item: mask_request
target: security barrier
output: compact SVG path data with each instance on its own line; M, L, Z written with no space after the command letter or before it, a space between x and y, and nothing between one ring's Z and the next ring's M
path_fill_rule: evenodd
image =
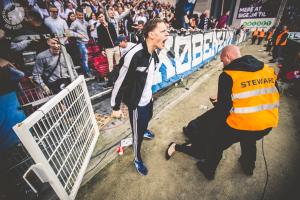
M83 76L80 76L66 88L55 96L53 98L22 122L13 127L21 141L31 156L35 163L30 168L24 176L25 180L31 187L33 191L37 192L37 188L25 176L32 170L43 183L48 182L51 186L59 198L65 200L74 199L78 190L90 158L99 135L99 132L87 88Z

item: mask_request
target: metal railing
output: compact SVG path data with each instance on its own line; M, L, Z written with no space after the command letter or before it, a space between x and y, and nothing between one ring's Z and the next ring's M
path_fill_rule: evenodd
M44 105L22 122L16 125L14 129L23 144L35 162L36 164L29 169L35 172L42 182L48 182L60 199L74 199L78 190L90 158L98 137L99 133L87 88L83 76L80 76L67 87L51 99ZM32 187L33 191L37 190L26 180L28 184Z

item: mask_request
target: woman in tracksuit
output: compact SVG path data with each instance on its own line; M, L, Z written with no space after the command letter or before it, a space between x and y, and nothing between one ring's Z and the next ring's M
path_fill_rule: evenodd
M147 130L148 124L152 116L153 105L152 98L152 87L155 67L158 62L158 57L155 50L163 48L168 35L167 28L163 20L159 19L153 19L147 23L144 29L145 41L135 46L121 58L119 67L121 66L118 78L112 91L111 104L113 111L112 115L121 115L120 106L121 100L127 105L129 112L129 116L133 135L134 161L135 166L138 172L142 175L147 175L148 171L142 160L140 152L142 141L145 136L151 139L155 136L151 132Z

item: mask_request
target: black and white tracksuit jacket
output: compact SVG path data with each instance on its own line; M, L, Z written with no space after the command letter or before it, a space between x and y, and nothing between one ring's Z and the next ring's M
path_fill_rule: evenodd
M119 66L121 66L118 78L114 85L111 98L111 105L114 110L119 110L120 108L121 101L123 101L129 109L135 109L138 105L140 101L146 82L148 73L148 69L151 62L151 59L153 56L155 64L159 63L158 56L155 51L152 55L148 52L147 46L145 42L139 44L134 47L123 56L120 61Z

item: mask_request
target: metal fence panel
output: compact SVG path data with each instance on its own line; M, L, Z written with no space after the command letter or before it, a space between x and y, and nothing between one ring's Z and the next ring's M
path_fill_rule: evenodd
M97 126L86 84L83 76L80 76L65 89L59 93L26 119L14 127L15 131L35 162L42 165L50 184L60 199L74 199L78 190L93 150L99 135L99 130Z

